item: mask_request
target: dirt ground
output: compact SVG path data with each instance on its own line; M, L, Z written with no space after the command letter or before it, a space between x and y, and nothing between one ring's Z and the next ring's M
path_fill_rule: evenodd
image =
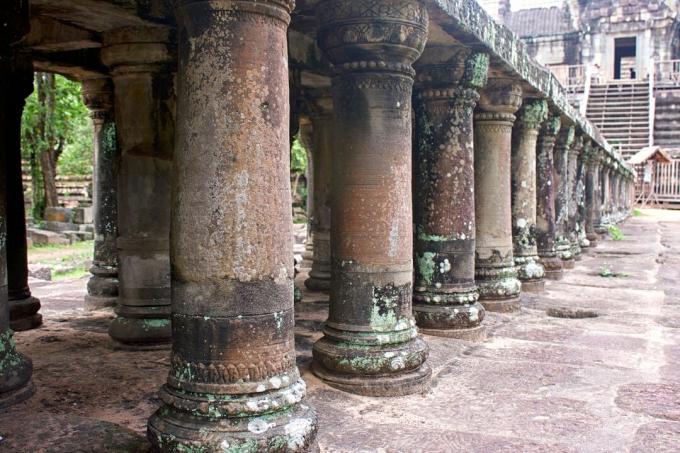
M298 363L309 388L307 402L316 408L319 419L319 449L323 452L443 452L464 451L487 452L680 452L680 212L648 210L622 224L623 240L602 242L558 282L548 282L545 292L538 296L524 295L522 311L513 315L489 314L485 321L490 333L485 343L475 343L425 336L431 348L429 363L434 371L431 389L426 394L395 398L374 398L355 396L327 387L309 372L312 343L318 338L327 309L327 298L318 293L306 293L303 301L296 306ZM112 350L105 330L113 314L106 312L84 313L81 309L87 278L33 284L34 294L42 300L45 325L40 329L16 334L19 349L33 359L36 394L29 400L0 415L0 452L74 452L145 451L144 435L146 420L159 404L157 390L167 376L168 351L133 352ZM560 317L571 311L596 316L579 319ZM607 269L618 277L602 277Z

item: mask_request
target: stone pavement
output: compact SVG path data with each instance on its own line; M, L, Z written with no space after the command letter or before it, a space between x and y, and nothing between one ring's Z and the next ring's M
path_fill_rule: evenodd
M319 449L323 452L448 452L455 451L680 452L680 212L650 210L627 221L621 228L626 237L621 241L604 241L580 261L560 282L549 282L543 295L523 295L523 308L518 314L487 314L488 339L480 344L426 336L431 349L429 362L434 371L432 387L426 394L395 398L360 397L329 388L310 373L311 345L318 339L327 308L326 296L306 291L304 300L296 306L298 363L309 388L307 402L316 408L319 416ZM165 378L168 362L167 351L130 352L111 349L106 329L112 315L105 312L83 313L78 305L85 293L85 279L33 287L35 295L43 299L44 328L15 335L20 348L34 360L37 395L0 416L0 451L27 452L57 452L144 451L143 434L146 420L158 405L157 390ZM607 269L618 277L600 277ZM300 284L306 276L304 272L297 277Z

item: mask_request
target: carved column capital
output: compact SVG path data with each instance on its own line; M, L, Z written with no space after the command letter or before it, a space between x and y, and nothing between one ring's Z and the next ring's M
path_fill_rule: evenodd
M90 111L91 118L96 122L105 120L111 113L113 106L113 92L112 83L109 78L99 78L95 79L90 79L82 81L82 95L83 101Z
M548 115L548 105L546 100L540 99L532 99L524 102L518 113L517 118L516 125L525 130L532 131L537 133L539 129L547 117Z
M495 77L489 79L485 88L480 92L479 108L480 112L474 117L477 119L494 119L515 121L514 113L518 110L522 103L522 89L516 79Z
M174 37L169 28L161 27L141 26L137 27L122 27L103 34L103 47L101 51L102 62L112 70L112 75L140 72L159 72L175 62Z
M540 133L541 137L550 139L554 141L556 138L561 128L561 119L560 115L552 112L549 112L545 121L542 123Z
M318 35L318 43L339 72L387 71L413 74L412 64L423 51L428 36L428 14L423 4L416 0L323 0L317 8L317 14L320 24Z

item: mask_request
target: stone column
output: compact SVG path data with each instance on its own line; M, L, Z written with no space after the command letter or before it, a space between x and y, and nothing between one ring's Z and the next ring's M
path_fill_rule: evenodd
M474 116L475 178L476 250L476 276L481 302L487 311L514 311L519 309L521 284L517 277L513 253L513 238L511 204L511 160L512 130L516 112L522 101L522 90L514 79L492 78L481 94L478 111Z
M514 126L512 146L512 220L514 259L519 278L522 283L522 290L533 292L539 292L543 290L545 285L545 270L539 259L536 240L537 203L537 188L536 184L537 164L537 140L539 128L548 115L548 105L546 100L531 100L525 102L518 114L518 119Z
M303 259L309 263L313 259L314 243L313 215L315 210L314 202L315 198L315 191L316 181L314 180L316 159L313 138L314 130L313 125L308 117L304 116L300 116L298 122L299 140L301 144L305 149L307 158L306 183L307 196L306 201L307 229L307 236L305 246L305 250L302 255Z
M333 64L336 71L332 81L335 130L339 132L334 139L333 192L331 232L332 262L330 308L323 338L314 344L313 372L330 385L354 393L377 396L400 395L422 391L429 385L431 370L425 362L429 351L426 343L418 337L412 312L413 237L411 183L411 98L414 72L411 65L422 51L427 37L428 16L425 8L418 0L372 0L361 2L342 0L326 0L319 3L317 10L320 26L318 34L319 45Z
M118 252L116 244L117 236L117 190L119 157L117 144L115 123L113 117L113 93L110 78L97 78L83 81L82 87L84 103L90 109L94 130L94 194L93 198L95 239L93 263L90 271L92 276L88 282L88 293L85 297L85 308L90 310L116 306L118 294Z
M586 160L592 149L592 143L588 138L584 136L583 149L578 159L577 164L576 194L577 210L577 215L576 226L578 243L581 249L582 253L587 253L590 246L590 242L587 237L586 226Z
M545 270L545 277L556 281L563 277L562 259L557 255L556 246L555 189L553 152L556 138L561 126L560 116L551 114L541 127L537 146L536 173L537 194L536 203L537 220L536 225L536 238L539 260Z
M109 329L109 334L116 342L130 348L146 348L169 343L171 338L170 319L170 268L169 259L170 183L174 127L173 88L171 66L173 58L169 49L169 30L164 28L130 27L108 32L104 37L102 60L111 70L115 95L114 104L118 146L121 155L118 183L118 218L119 294L116 316Z
M583 149L583 137L580 133L574 140L567 153L567 203L566 236L569 241L571 248L571 252L574 260L580 260L582 251L579 243L578 218L578 162L581 156Z
M586 150L584 158L586 175L585 184L585 223L586 237L590 243L590 247L595 247L599 240L599 236L595 230L597 215L599 208L598 180L599 170L598 147L591 147Z
M292 229L289 152L289 118L290 114L286 35L292 1L228 1L182 0L175 3L179 34L176 153L173 177L172 242L172 303L173 343L170 373L160 395L164 405L148 421L148 436L155 448L162 451L221 451L308 451L315 440L316 422L313 410L302 403L306 390L295 363L293 295Z
M7 231L10 213L8 209L10 189L8 178L15 176L8 165L19 151L21 116L25 99L32 90L33 77L30 68L23 67L25 60L19 59L11 46L28 32L28 3L14 0L4 5L0 17L0 21L3 25L0 29L0 410L29 398L35 391L31 380L32 370L32 361L17 351L10 326L10 304L8 296L8 264L7 259L8 235Z
M20 137L21 119L26 97L31 93L33 86L33 76L32 63L29 57L16 53L13 58L14 62L12 70L15 89L10 98L7 128L11 131L8 135L7 150L7 238L8 291L10 310L10 326L15 331L24 331L42 326L42 315L38 312L41 306L39 299L32 296L28 283L28 272L26 228L26 219L22 178Z
M603 205L603 199L604 195L603 190L604 166L606 158L604 153L606 152L601 148L599 148L594 162L595 168L595 199L594 208L593 227L596 234L599 235L605 234L608 230L603 225L602 217Z
M569 238L568 217L569 186L568 183L568 154L574 140L574 126L561 129L554 148L554 171L555 193L556 240L556 250L558 255L563 261L563 269L570 269L574 267L573 255Z
M607 227L610 220L609 217L610 195L610 169L611 159L608 157L603 157L601 169L601 204L600 211L601 211L598 230L595 230L600 234L605 234L609 231Z
M313 249L313 263L308 278L305 282L305 286L310 290L329 291L331 278L330 245L331 211L330 189L331 185L332 161L333 126L331 93L324 93L311 100L312 108L310 113L313 129L314 172L312 178L314 182L313 207L310 223L314 238Z
M447 64L425 66L418 69L417 83L416 130L414 157L414 211L415 235L414 260L415 264L414 315L420 331L427 334L475 340L485 339L486 329L481 324L485 314L484 308L478 301L478 294L474 279L475 267L475 234L474 181L473 110L479 98L477 91L487 82L488 56L460 48Z

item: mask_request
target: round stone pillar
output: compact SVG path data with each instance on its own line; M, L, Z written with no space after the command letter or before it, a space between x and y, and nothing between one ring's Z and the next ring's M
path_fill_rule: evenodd
M478 294L474 279L475 267L474 157L473 134L473 110L479 98L477 90L486 83L489 56L460 48L448 64L430 65L418 68L416 118L414 160L414 213L415 235L414 260L415 264L414 315L420 331L427 334L473 340L480 340L486 338L486 328L480 325L485 315L484 307L478 302Z
M426 343L418 337L412 310L413 237L411 183L411 98L414 72L411 65L422 51L427 37L428 16L425 8L418 0L375 0L364 2L352 2L345 0L326 0L319 3L317 10L320 26L318 34L319 45L334 65L335 73L332 83L334 112L333 191L331 232L332 266L330 308L323 338L316 342L313 349L313 372L330 385L357 394L380 396L401 395L424 390L429 384L431 370L425 362L429 351Z
M597 178L599 172L598 168L597 147L588 147L584 153L585 175L585 218L584 218L586 237L590 244L591 248L596 246L600 236L595 232L595 225L596 213L599 209L599 200L597 190L598 183Z
M13 331L24 331L42 326L42 315L38 312L41 306L39 299L32 297L28 282L27 239L26 219L21 161L21 145L20 141L21 119L26 97L33 91L33 72L30 57L16 53L12 57L13 61L11 78L14 88L12 94L8 93L7 114L7 122L2 126L8 128L6 147L7 183L7 227L6 250L9 305L10 309L10 325Z
M97 78L83 81L82 86L84 104L90 109L94 132L94 193L93 200L95 237L93 263L90 269L92 276L88 282L88 293L85 297L85 308L91 310L116 306L118 294L118 252L116 244L117 236L117 191L119 158L113 114L113 94L110 78Z
M306 176L306 187L307 195L306 200L307 234L304 252L302 254L303 259L309 263L313 260L314 240L314 233L312 224L313 220L313 214L315 210L314 201L315 203L315 191L316 181L314 180L316 159L313 140L314 127L309 118L305 116L298 116L298 137L301 144L304 148L306 152L307 161Z
M610 171L611 159L607 156L603 156L601 163L601 182L600 186L601 194L600 198L601 200L599 224L597 231L600 234L606 234L608 231L608 225L610 221L609 217L610 197Z
M312 180L314 185L313 198L313 207L310 222L313 238L313 259L309 277L304 284L310 290L329 291L331 278L330 245L331 211L330 191L332 168L332 149L333 133L332 100L330 93L324 93L311 100L311 109L310 116L313 128L313 135L312 146L314 163Z
M110 67L115 90L115 120L120 160L118 184L118 259L119 295L115 318L109 329L109 335L119 344L131 348L148 348L169 343L171 339L170 316L170 278L169 243L171 176L174 127L174 102L172 65L173 57L169 49L169 29L157 27L130 27L114 30L104 35L104 47L101 53L103 62Z
M583 139L582 135L577 135L574 139L567 152L567 205L566 236L569 241L572 255L574 260L581 260L581 249L579 241L578 220L578 162L583 150Z
M512 220L514 255L514 260L517 267L518 276L522 284L522 290L533 292L539 292L543 290L545 285L545 270L539 259L536 240L537 203L537 187L536 183L537 167L537 143L538 131L543 121L547 118L548 110L547 100L532 100L525 102L518 114L518 119L514 125L512 149Z
M557 255L556 246L555 190L553 151L556 139L561 126L560 116L551 114L541 127L537 145L536 170L536 183L537 187L536 206L536 240L539 259L545 270L545 277L552 280L560 280L563 276L562 259Z
M576 222L577 240L582 253L587 253L590 246L590 242L587 237L586 226L586 164L587 156L591 153L592 147L592 143L588 138L584 136L582 152L580 154L577 163L576 190L577 216Z
M3 25L0 29L0 216L0 282L0 410L29 398L35 391L31 380L32 364L28 358L16 350L10 323L10 304L8 296L8 264L7 259L8 233L7 228L10 215L8 209L10 189L8 178L14 176L8 165L8 160L14 159L20 150L20 130L22 111L25 99L32 90L33 79L31 69L22 67L23 63L17 56L11 46L28 32L28 3L14 0L5 5L1 15ZM21 223L26 220L22 216Z
M171 247L173 344L170 373L160 395L164 404L148 421L148 438L159 451L308 451L315 440L316 422L313 410L302 402L306 390L295 363L293 296L292 227L289 152L289 95L286 34L292 3L285 1L224 1L184 0L176 2L179 42L176 151L173 178L172 241Z
M519 309L521 284L518 279L513 253L513 238L511 204L511 159L512 131L515 118L515 114L522 102L522 90L514 79L492 78L481 93L478 110L474 117L475 179L476 249L476 270L475 275L482 304L488 311L514 311Z
M563 261L562 265L564 269L572 269L574 266L574 262L571 244L569 237L568 215L569 209L569 201L568 158L569 150L573 144L575 131L573 125L560 130L554 149L554 172L555 194L556 239L556 251L558 255Z
M599 148L594 158L594 162L593 162L595 174L595 200L593 210L593 227L595 232L598 236L606 233L607 229L603 225L602 219L603 201L604 196L603 191L604 166L606 158L604 155L605 151L601 148Z

